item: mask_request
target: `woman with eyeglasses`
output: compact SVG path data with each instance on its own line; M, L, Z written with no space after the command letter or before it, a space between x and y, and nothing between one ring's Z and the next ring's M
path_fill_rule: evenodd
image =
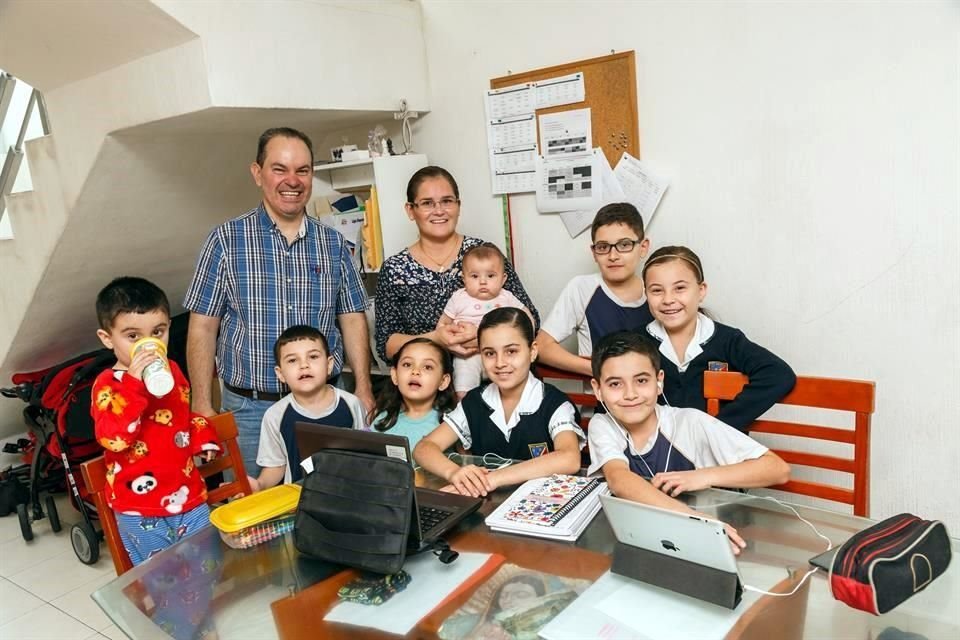
M449 298L457 290L464 287L462 272L462 259L467 250L484 242L457 232L460 209L459 189L451 173L440 167L428 166L417 171L408 181L406 211L408 216L418 227L419 239L401 252L386 259L380 269L376 295L376 344L379 355L387 362L409 339L424 336L443 345L456 355L468 357L477 353L476 326L458 323L438 326L438 321ZM508 261L505 265L507 277L504 288L514 294L532 314L536 325L539 325L539 315L511 265Z

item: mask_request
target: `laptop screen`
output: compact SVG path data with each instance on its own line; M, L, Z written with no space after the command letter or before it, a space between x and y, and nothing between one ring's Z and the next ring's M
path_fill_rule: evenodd
M300 457L305 460L318 451L329 449L354 451L398 459L409 463L411 459L408 440L403 436L373 431L364 431L319 425L307 422L296 422L294 430Z

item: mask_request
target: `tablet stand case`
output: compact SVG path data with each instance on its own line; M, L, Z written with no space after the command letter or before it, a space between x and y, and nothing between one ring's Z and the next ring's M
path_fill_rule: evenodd
M729 572L617 542L614 549L611 572L708 602L734 610L740 603L743 591L738 574Z

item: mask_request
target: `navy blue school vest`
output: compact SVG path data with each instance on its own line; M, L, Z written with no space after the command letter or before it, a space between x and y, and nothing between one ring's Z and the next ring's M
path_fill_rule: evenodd
M490 417L494 411L482 398L483 387L476 388L467 393L461 402L468 422L472 442L471 451L475 456L491 453L507 458L518 460L528 460L550 451L554 451L554 444L550 436L548 427L549 421L555 411L565 402L570 402L565 394L550 384L543 383L544 395L542 402L535 412L521 415L519 422L511 431L509 442ZM575 419L579 424L579 412Z
M300 465L301 457L299 453L294 432L296 422L305 422L335 427L354 428L354 419L348 405L342 398L338 398L338 404L332 412L321 418L308 418L296 411L292 404L287 407L281 420L280 432L287 450L287 459L291 474L292 483L302 479L303 471Z
M629 466L631 471L648 479L652 478L651 474L655 474L667 471L688 471L695 470L695 466L675 448L671 449L671 443L664 435L660 430L652 448L646 454L636 455L631 453L629 443L624 452L629 462ZM669 456L669 468L667 468Z
M595 348L601 338L611 333L622 330L643 330L653 319L647 301L637 307L624 307L616 303L604 290L602 286L598 284L585 309L585 316L589 329L592 346Z

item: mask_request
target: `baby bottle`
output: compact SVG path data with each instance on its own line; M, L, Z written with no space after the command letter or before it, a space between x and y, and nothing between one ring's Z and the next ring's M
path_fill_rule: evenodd
M136 341L131 350L131 360L143 350L154 351L158 357L143 369L142 379L148 391L156 397L162 397L168 394L175 385L174 379L168 362L166 346L160 339L149 337Z

